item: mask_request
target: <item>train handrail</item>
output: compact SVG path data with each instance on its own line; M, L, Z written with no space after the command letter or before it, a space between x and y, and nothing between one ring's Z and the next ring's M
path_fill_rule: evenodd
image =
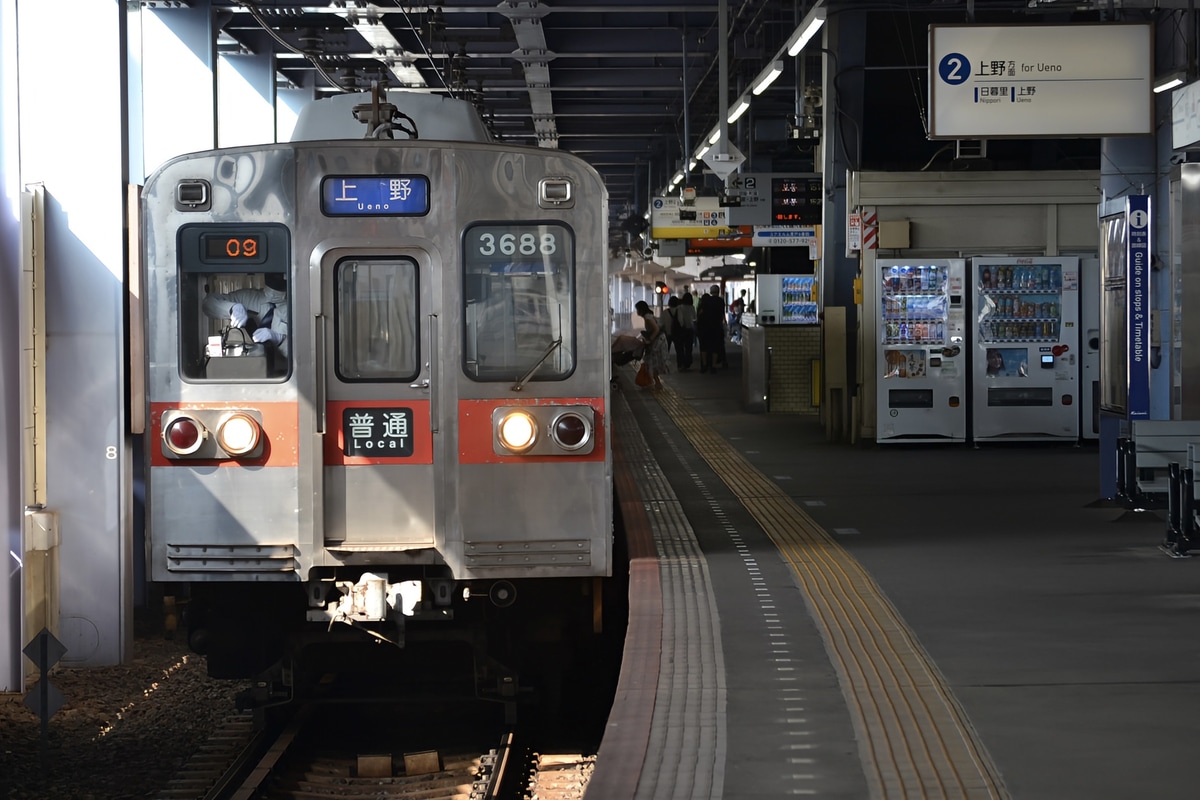
M315 316L316 338L315 359L316 381L316 426L318 435L325 435L327 426L326 409L327 383L326 366L326 342L325 317L322 313Z
M438 332L438 316L434 314L429 314L430 342L430 425L431 433L439 433L438 401L439 397L438 382L439 375Z

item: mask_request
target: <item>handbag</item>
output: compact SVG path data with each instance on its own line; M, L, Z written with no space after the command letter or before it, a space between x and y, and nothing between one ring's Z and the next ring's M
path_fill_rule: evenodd
M635 377L635 383L639 386L644 387L648 386L652 383L652 379L649 373L648 365L643 361Z

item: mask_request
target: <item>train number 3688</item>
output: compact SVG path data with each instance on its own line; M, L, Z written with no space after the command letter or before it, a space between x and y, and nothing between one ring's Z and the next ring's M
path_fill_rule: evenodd
M491 233L482 233L480 237L479 249L480 255L487 256L499 254L508 256L518 254L527 256L539 253L548 255L556 253L558 248L556 236L551 233L536 234L532 233L523 233L519 235L510 233L503 234L498 237Z

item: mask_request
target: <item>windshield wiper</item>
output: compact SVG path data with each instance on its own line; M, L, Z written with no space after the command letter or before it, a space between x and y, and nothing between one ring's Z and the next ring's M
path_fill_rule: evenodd
M551 343L545 352L533 366L515 383L509 388L515 392L520 392L533 375L539 368L562 343L562 338L560 337Z

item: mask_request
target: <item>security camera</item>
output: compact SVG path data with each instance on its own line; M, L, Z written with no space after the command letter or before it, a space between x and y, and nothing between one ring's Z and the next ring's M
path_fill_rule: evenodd
M642 254L646 259L652 258L655 251L655 248L651 246L648 246L643 249Z

